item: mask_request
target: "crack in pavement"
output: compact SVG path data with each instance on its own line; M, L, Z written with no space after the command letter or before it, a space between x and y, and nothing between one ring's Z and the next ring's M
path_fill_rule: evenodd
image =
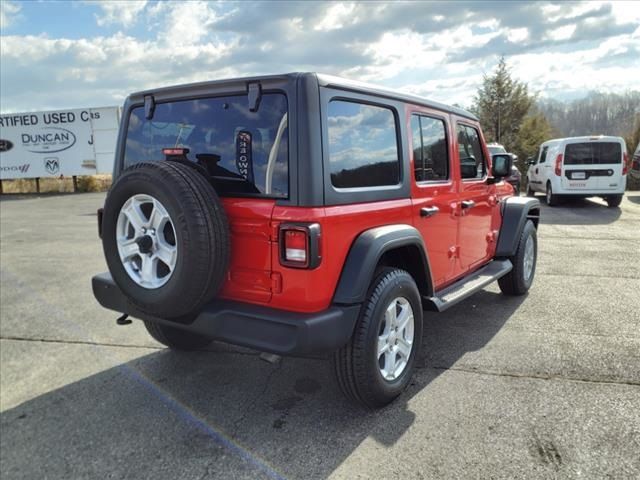
M444 371L448 370L474 374L505 377L534 379L545 380L558 380L583 383L608 384L617 385L640 386L640 381L628 380L628 381L601 379L595 379L583 377L571 377L549 374L531 374L515 372L503 372L491 370L482 370L474 368L454 367L447 367L434 365L432 366L415 367L419 370L430 369ZM135 345L127 345L86 341L73 340L42 339L6 336L0 336L0 340L35 342L96 346L119 348L134 348L156 350L165 350L166 348L162 347ZM281 368L282 360L280 360L276 368L269 373L261 392L257 395L248 403L244 414L236 421L236 425L246 418L246 413L265 393L273 377ZM198 350L196 351L209 353L248 356L259 356L259 352L254 353L244 352L225 352L206 350Z
M105 347L120 348L127 348L146 349L158 351L161 350L167 350L167 347L160 346L156 346L129 344L122 344L103 342L99 342L84 340L49 339L45 338L21 337L17 336L0 336L0 340L16 341L35 342L80 345ZM209 353L248 356L259 356L260 352L221 351L218 351L206 349L198 349L192 351L204 352Z
M455 367L431 366L424 366L417 369L430 369L444 371L448 370L466 373L492 376L516 378L544 380L555 380L582 383L587 383L611 385L640 386L640 381L628 380L629 381L619 380L595 379L580 377L572 377L550 374L529 374L513 372L503 372L487 370L482 370L473 368Z
M282 359L280 359L276 367L269 374L266 379L263 387L260 393L247 403L246 407L242 408L243 412L239 418L234 422L234 427L236 427L244 421L248 414L252 409L259 399L264 396L275 374L281 370L282 364Z
M536 271L536 275L541 276L567 277L588 277L592 278L615 279L623 279L640 280L640 277L636 276L631 276L619 275L615 276L584 273L547 273Z

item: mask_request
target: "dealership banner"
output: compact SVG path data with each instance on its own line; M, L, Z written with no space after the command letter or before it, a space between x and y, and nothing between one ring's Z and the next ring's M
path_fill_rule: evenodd
M86 175L112 172L114 155L120 114L118 107L96 108L9 114L0 114L0 179L8 179Z

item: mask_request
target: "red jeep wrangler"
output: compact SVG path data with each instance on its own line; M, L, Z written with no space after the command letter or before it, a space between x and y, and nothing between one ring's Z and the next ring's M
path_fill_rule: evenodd
M533 282L536 264L539 205L536 199L513 197L513 188L502 180L512 172L510 155L489 156L477 118L468 112L409 95L313 73L297 73L178 86L133 94L126 100L118 142L113 184L99 215L99 227L109 271L93 278L93 293L102 306L120 312L143 320L153 338L174 349L202 348L214 339L282 355L309 356L332 354L338 381L346 396L371 408L383 406L399 395L408 383L420 348L424 311L442 312L497 279L504 294L523 295Z

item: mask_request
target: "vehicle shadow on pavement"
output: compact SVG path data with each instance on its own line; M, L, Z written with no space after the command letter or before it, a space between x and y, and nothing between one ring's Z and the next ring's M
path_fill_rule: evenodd
M490 291L482 291L444 314L426 314L422 353L414 379L407 392L389 406L376 412L365 411L344 399L333 378L330 361L322 359L302 359L286 358L275 364L265 362L254 352L215 343L208 351L178 353L163 350L143 356L25 402L0 414L3 443L1 469L8 478L77 478L81 477L146 478L327 478L365 441L377 442L382 448L395 444L415 421L417 413L412 409L412 397L428 393L430 383L453 367L465 354L484 348L512 315L524 298L505 297ZM107 349L93 346L95 355L104 355Z
M605 202L594 198L578 199L562 199L559 205L553 207L549 207L544 203L544 199L540 199L542 204L541 221L544 224L559 225L605 225L613 223L620 218L622 211L620 207L608 208Z
M630 195L632 194L626 194L625 196L627 200L637 204L640 204L640 194Z

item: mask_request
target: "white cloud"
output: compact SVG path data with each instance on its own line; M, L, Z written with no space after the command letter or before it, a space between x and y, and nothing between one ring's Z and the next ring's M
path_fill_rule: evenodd
M577 28L575 24L570 24L572 25L567 25L553 29L549 31L547 37L555 41L566 40L572 37Z
M131 91L181 83L239 76L301 70L325 72L400 89L441 101L469 106L485 72L490 73L503 53L517 78L529 83L531 89L547 96L562 97L566 92L638 89L636 78L640 78L640 28L631 3L550 4L505 2L500 9L491 9L480 2L464 4L407 2L383 3L257 2L248 10L242 3L174 2L122 2L101 3L100 23L121 29L136 25L146 32L142 38L130 33L113 33L77 38L55 38L45 35L1 35L0 97L3 111L117 104ZM13 3L0 0L4 16ZM18 5L7 15L22 15Z
M138 21L138 16L144 9L147 4L147 0L129 0L125 1L119 0L114 0L110 1L103 1L98 4L103 13L95 15L98 26L119 25L125 28L133 26Z
M345 23L354 23L357 21L357 17L353 17L353 13L355 9L355 4L351 3L347 4L339 3L335 3L328 8L325 16L314 28L315 30L326 31L342 28Z
M507 30L506 34L508 41L514 43L521 42L527 40L529 36L529 32L527 28L518 28Z
M22 7L17 3L7 0L2 0L0 3L0 29L5 29L13 25L15 21L19 18L19 13Z

